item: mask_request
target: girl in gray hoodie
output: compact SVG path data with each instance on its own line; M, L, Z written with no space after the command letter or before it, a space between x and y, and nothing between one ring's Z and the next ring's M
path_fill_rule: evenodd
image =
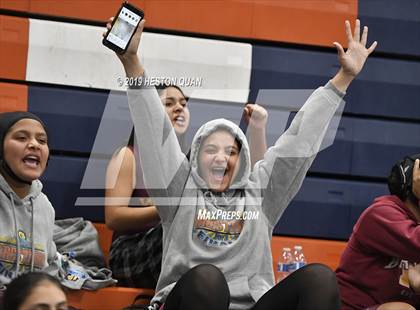
M8 112L0 114L0 261L0 286L6 285L14 278L23 272L45 269L54 258L56 253L56 249L53 240L53 227L55 215L54 210L48 199L42 192L42 184L38 179L43 173L46 167L49 155L48 139L46 127L36 115L28 112Z
M357 19L354 36L351 32L350 23L346 21L348 48L345 53L340 43L335 43L342 68L332 80L315 91L297 114L289 128L266 153L263 159L251 169L248 144L244 135L236 125L223 119L208 122L199 129L193 140L190 160L186 159L178 144L173 130L160 103L156 90L148 85L144 70L137 56L137 51L144 22L142 21L125 54L119 56L128 77L136 79L137 87L128 91L129 104L140 149L145 183L157 206L163 229L163 248L162 269L150 309L214 310L237 309L267 310L284 309L338 310L340 306L337 285L333 272L326 267L318 264L305 266L274 286L270 242L273 228L289 203L299 189L307 171L320 148L323 138L348 86L362 68L368 56L375 49L376 43L366 49L367 27L360 36L360 23Z

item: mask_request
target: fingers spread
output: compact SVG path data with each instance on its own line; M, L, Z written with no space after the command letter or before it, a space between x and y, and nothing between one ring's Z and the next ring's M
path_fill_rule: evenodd
M376 40L374 43L373 41L373 44L369 47L368 52L368 54L371 54L375 49L378 43L377 42Z
M356 20L354 32L354 37L353 37L356 42L359 42L360 40L360 21L361 20L357 19Z
M363 46L365 47L367 42L368 31L368 27L366 26L364 26L362 35L361 40L362 41L360 41Z
M337 42L333 42L333 44L336 48L338 52L338 56L341 57L343 57L345 53L343 47Z
M348 42L352 41L353 39L351 31L351 28L350 23L347 19L345 22L345 27L346 35Z

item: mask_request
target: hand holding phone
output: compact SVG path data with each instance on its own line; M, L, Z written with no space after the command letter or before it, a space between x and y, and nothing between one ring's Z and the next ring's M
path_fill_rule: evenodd
M103 44L117 53L121 55L125 53L135 33L137 28L144 17L143 11L125 2L123 3L116 16L113 20L110 28L104 36L103 40Z

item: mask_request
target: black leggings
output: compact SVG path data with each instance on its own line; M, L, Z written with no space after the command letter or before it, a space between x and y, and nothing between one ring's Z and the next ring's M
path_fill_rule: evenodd
M334 272L324 265L318 264L310 264L298 270L276 285L263 295L250 310L340 310L340 301L337 283ZM224 277L220 270L216 266L205 264L194 267L182 276L168 296L164 306L164 310L227 310L229 307L229 301L230 295L228 286Z

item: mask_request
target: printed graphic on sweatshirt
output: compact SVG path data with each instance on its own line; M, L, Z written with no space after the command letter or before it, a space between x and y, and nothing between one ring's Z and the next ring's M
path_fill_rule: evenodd
M194 229L193 234L194 234L207 245L212 246L222 246L230 244L237 240L243 228L244 223L244 219L225 220L199 219L198 215L194 223Z
M10 278L14 277L15 268L16 264L17 246L16 239L9 236L0 236L0 276L4 276ZM32 255L32 242L25 232L21 230L18 231L19 243L19 258L18 258L21 271L29 269L31 265ZM34 267L37 269L41 269L45 266L46 256L45 250L39 245L35 245L34 262Z
M76 282L80 280L84 281L87 279L87 275L86 273L76 269L68 269L67 272L65 279L72 282Z

